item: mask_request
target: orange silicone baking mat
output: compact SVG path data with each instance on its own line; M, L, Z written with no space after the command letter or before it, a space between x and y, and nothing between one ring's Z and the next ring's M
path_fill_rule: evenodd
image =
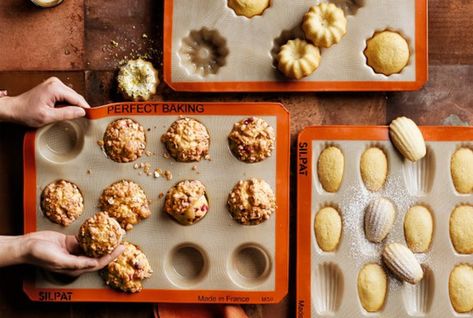
M438 127L430 126L420 127L426 141L428 155L414 163L404 159L390 142L388 126L322 126L305 128L299 135L297 175L298 179L297 242L297 295L296 318L331 317L471 317L471 313L461 315L455 312L450 302L448 283L450 273L458 263L473 263L473 254L459 255L453 248L449 233L449 218L454 208L461 204L471 204L471 195L460 194L455 190L450 173L450 162L452 154L461 147L470 147L473 139L473 129L469 127ZM414 205L425 205L432 214L434 228L430 248L424 253L415 253L424 270L424 278L415 285L401 282L383 265L380 255L385 244L396 242L406 245L403 226L405 213ZM360 302L357 287L358 273L367 262L381 264L388 276L387 292L384 305L379 312L371 313L365 311ZM394 204L396 216L392 229L382 243L371 243L365 237L363 222L364 211L369 202L383 196ZM334 252L324 252L317 243L314 229L316 213L325 206L333 206L339 211L342 221L342 232L339 245ZM321 185L317 173L317 164L320 153L328 146L338 147L344 155L344 173L340 189L334 193L327 193ZM360 158L364 151L373 146L380 148L388 158L388 174L384 186L377 192L367 191L360 174Z
M329 0L343 9L347 18L347 33L335 46L321 49L321 62L316 71L304 79L298 80L287 79L277 68L276 57L281 46L291 39L304 37L300 25L305 12L312 6L323 1L305 0L282 1L272 0L268 8L261 15L250 18L236 14L226 0L166 0L164 20L164 81L176 91L341 91L361 91L414 90L421 88L427 80L428 74L427 0ZM388 76L376 73L368 66L363 52L366 47L366 43L376 32L391 30L399 33L408 41L410 56L407 66L399 73Z
M72 281L59 280L50 274L37 269L24 283L24 290L33 301L88 301L230 303L277 303L286 295L288 283L289 161L289 114L281 104L267 103L130 102L106 105L88 110L85 118L53 124L26 134L24 143L24 233L49 229L76 236L81 223L98 211L99 196L106 186L123 179L133 180L142 187L150 201L151 216L137 224L126 235L124 239L138 245L148 257L154 274L143 282L143 291L133 294L122 293L107 287L97 273L87 273ZM265 180L275 192L277 208L268 220L255 226L245 226L234 221L225 206L228 195L236 182L254 177ZM235 158L229 148L227 137L234 123L251 116L262 118L272 126L275 132L276 144L271 156L261 162L250 164L242 162ZM167 151L160 139L172 122L183 117L194 118L206 126L210 135L210 160L186 163L178 162L166 155ZM178 182L187 179L197 179L205 185L210 207L206 216L195 224L188 226L180 225L162 211L164 200L163 195ZM120 118L132 118L144 127L146 134L146 152L138 160L128 163L118 163L108 159L99 145L108 123ZM80 217L67 227L56 224L44 216L40 206L41 193L46 185L58 179L65 179L77 184L84 198L84 211ZM149 165L152 172L156 168L171 172L172 179L144 173L142 167Z

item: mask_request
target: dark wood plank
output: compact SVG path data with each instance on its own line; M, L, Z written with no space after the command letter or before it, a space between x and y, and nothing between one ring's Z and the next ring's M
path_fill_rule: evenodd
M84 68L84 13L83 0L67 0L57 7L49 9L38 8L29 1L25 0L1 0L0 5L0 70L75 70Z

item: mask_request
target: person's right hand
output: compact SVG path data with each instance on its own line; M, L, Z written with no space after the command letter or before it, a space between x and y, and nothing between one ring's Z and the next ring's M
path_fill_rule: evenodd
M40 127L53 122L65 120L69 120L85 116L85 108L91 108L84 98L79 94L55 77L52 77L30 90L20 95L13 97L4 97L0 98L0 114L3 120L16 122L33 127ZM64 106L57 106L58 102L66 105Z
M72 276L78 276L84 273L89 272L96 271L103 268L121 254L126 248L122 245L116 248L111 254L98 258L92 258L80 255L80 248L76 238L73 236L51 231L40 231L27 234L22 237L22 244L24 249L23 256L23 262L35 265L51 271Z

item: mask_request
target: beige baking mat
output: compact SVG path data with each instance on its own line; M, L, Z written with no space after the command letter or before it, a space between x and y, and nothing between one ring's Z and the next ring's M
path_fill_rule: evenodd
M340 246L334 254L320 251L312 229L311 242L311 295L312 317L419 317L471 317L472 314L456 314L450 303L448 292L448 280L450 272L456 264L464 262L473 263L473 255L457 255L450 241L448 224L451 212L460 203L472 203L470 195L461 195L456 192L451 181L450 170L450 159L453 152L464 142L427 142L428 156L414 164L404 161L389 141L337 141L332 143L341 149L345 158L345 167L343 180L340 190L333 194L325 192L318 181L316 164L320 153L328 143L324 141L313 141L312 180L313 187L312 192L311 226L313 226L316 212L323 206L329 204L337 206L341 212L343 223L343 230ZM386 302L383 310L375 314L366 313L359 302L357 287L357 275L364 264L371 262L381 263L380 256L384 244L374 244L365 239L363 227L364 211L369 202L378 197L385 197L392 201L396 208L396 221L387 238L383 243L397 242L405 244L403 225L404 215L413 204L423 204L430 208L434 221L434 233L431 248L427 253L415 254L417 258L426 268L425 278L417 285L403 284L390 274ZM372 193L365 189L359 171L360 157L365 149L373 145L380 146L388 156L389 173L386 184L380 192Z
M159 138L179 116L145 116L135 115L130 117L142 124L146 130L147 148L154 155L143 157L132 163L117 163L108 159L96 142L101 140L107 125L114 120L125 116L115 116L91 120L82 119L53 125L39 130L36 135L35 144L37 184L36 197L36 216L37 230L51 230L75 235L83 221L97 212L98 198L105 187L121 179L129 179L141 185L151 202L152 215L128 232L125 239L140 246L148 257L153 270L152 277L144 281L144 289L246 290L262 291L275 289L275 268L274 263L276 230L274 214L268 221L256 226L242 226L232 219L226 208L227 195L238 180L254 177L261 178L270 184L275 193L278 191L276 183L276 149L270 158L255 164L245 164L234 158L228 147L227 137L234 123L251 115L243 114L236 116L226 116L196 115L191 117L200 121L208 128L211 138L210 161L206 160L196 163L180 163L163 157L165 149ZM165 194L171 186L184 179L196 179L202 181L206 187L210 205L209 211L204 219L192 226L182 226L161 211L164 200L158 198L160 193ZM50 222L40 210L40 197L43 187L58 179L65 179L77 184L84 196L85 208L79 219L66 228ZM62 285L37 274L36 288L61 287L70 289L93 288L107 288L97 273L89 273L68 284ZM157 167L172 172L173 178L170 182L163 177L159 178L138 174L143 169L134 169L134 163L151 163L152 172ZM270 124L277 131L277 116L259 116Z
M278 53L281 41L287 41L288 35L301 33L293 31L301 24L303 16L308 9L321 1L307 0L273 0L270 7L262 15L250 19L236 15L234 11L228 7L226 0L173 0L172 49L172 60L171 79L173 83L186 82L250 82L284 80L284 78L274 66L274 55ZM311 75L301 81L416 81L415 27L416 7L416 0L339 0L332 1L345 8L360 8L356 10L346 9L348 23L346 34L337 45L322 50L321 66ZM388 77L374 72L367 64L363 52L366 46L366 42L374 33L387 29L400 32L408 41L411 53L409 63L400 74L395 74ZM183 54L180 50L191 31L199 31L204 27L216 31L225 41L229 52L224 66L219 68L217 73L204 76L195 71L195 64L188 63L188 53Z

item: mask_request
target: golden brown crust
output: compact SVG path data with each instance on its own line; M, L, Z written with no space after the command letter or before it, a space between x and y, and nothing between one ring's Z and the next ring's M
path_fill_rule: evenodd
M256 225L268 220L275 211L276 207L276 203L274 194L269 184L262 180L253 178L247 180L238 182L234 187L228 197L227 204L228 209L235 221L245 225Z
M137 184L131 181L125 180L121 180L111 185L104 190L99 201L99 206L101 210L107 212L110 216L115 218L125 230L131 230L135 224L139 223L141 219L147 219L151 214L149 207L149 202L146 195L141 187Z
M104 149L109 158L116 162L125 163L134 161L142 156L146 147L146 138L144 129L142 125L131 119L127 118L121 118L123 119L118 119L112 122L108 125L103 137Z
M84 207L84 202L83 197L79 189L75 184L65 180L58 180L51 183L46 186L41 195L41 208L46 217L47 217L53 222L66 226L70 225L73 222L82 214Z
M125 99L136 101L148 101L156 92L157 87L160 81L159 82L158 72L151 63L140 58L134 60L129 60L127 63L120 67L119 73L117 79L118 85L118 89Z
M207 199L205 186L200 181L194 180L185 180L178 183L167 192L164 205L163 211L173 217L178 222L184 225L189 225L199 222L207 213L209 208L209 204Z

